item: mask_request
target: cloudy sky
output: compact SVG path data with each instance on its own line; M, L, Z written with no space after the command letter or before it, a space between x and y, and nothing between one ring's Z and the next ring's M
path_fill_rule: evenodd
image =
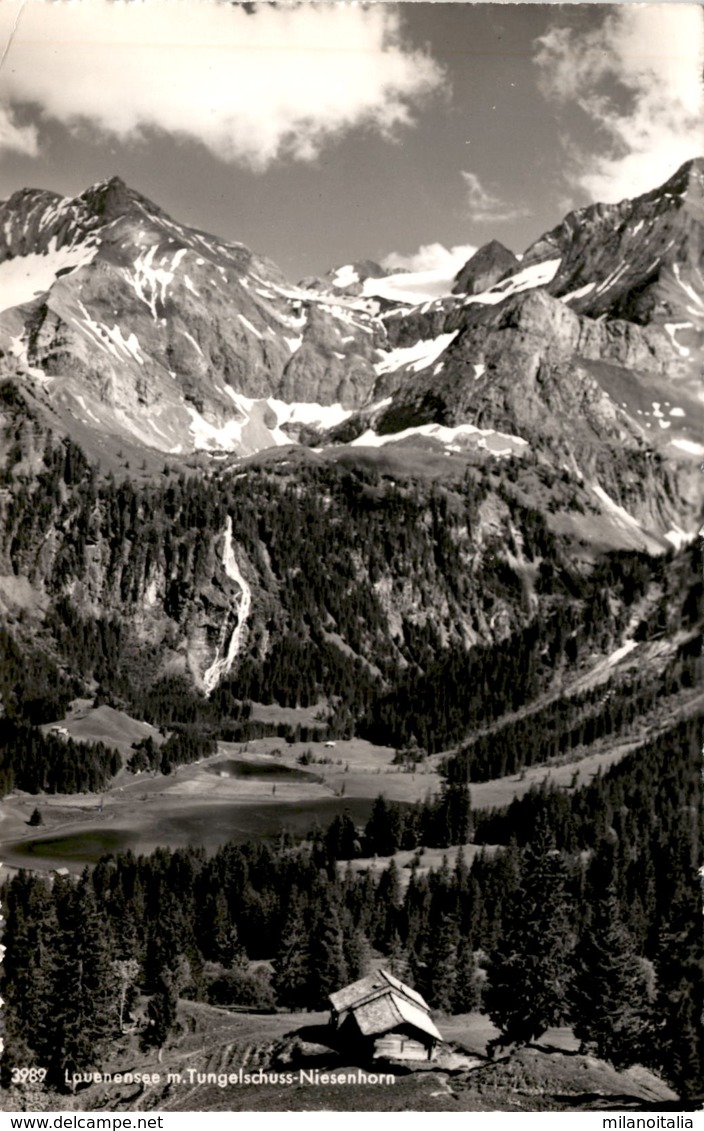
M293 280L360 257L418 269L463 263L471 249L495 236L519 252L572 207L636 195L662 182L685 160L702 152L703 9L697 4L580 5L453 3L242 5L210 0L0 0L0 198L26 185L72 195L115 173L180 220L244 243L273 258Z

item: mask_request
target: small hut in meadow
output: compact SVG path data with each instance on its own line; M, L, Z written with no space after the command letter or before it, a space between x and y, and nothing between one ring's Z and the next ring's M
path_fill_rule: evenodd
M338 1042L363 1053L367 1058L397 1061L427 1061L435 1058L438 1044L442 1042L442 1037L430 1016L430 1008L421 995L384 969L380 969L330 995L331 1010L330 1025L338 1035Z

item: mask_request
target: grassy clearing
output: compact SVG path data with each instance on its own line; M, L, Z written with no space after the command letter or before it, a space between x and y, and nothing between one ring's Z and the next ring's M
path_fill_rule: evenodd
M140 1050L138 1032L127 1034L115 1042L113 1054L103 1069L111 1074L130 1071L150 1074L149 1083L96 1082L82 1087L74 1096L58 1097L35 1090L31 1096L13 1088L0 1099L0 1110L125 1111L325 1111L329 1112L402 1111L505 1111L646 1110L655 1105L673 1109L674 1093L652 1074L638 1067L620 1073L594 1058L577 1055L575 1040L568 1029L547 1030L538 1044L490 1063L483 1058L487 1042L498 1034L493 1024L480 1013L435 1019L452 1053L443 1052L439 1061L412 1072L401 1072L380 1063L363 1068L329 1049L325 1043L326 1013L236 1014L199 1003L183 1001L178 1005L182 1032L168 1043L161 1057ZM300 1070L344 1076L345 1083L301 1077ZM292 1062L295 1036L307 1042L302 1061Z
M318 703L309 707L282 707L277 704L264 704L252 702L251 720L269 723L308 726L320 726L325 719L329 711L327 702L323 700Z
M132 745L148 737L152 738L157 745L161 745L165 740L158 730L149 724L135 719L123 711L104 705L93 707L92 700L84 700L78 699L73 702L66 718L39 728L46 733L56 726L64 727L73 740L87 742L101 742L106 746L119 752L125 760L132 754Z
M211 850L230 840L275 839L284 831L303 837L316 821L323 828L339 813L347 811L358 825L367 820L373 799L382 792L391 800L413 802L436 792L441 784L434 759L414 775L391 765L394 753L390 748L378 748L358 738L329 748L322 743L288 745L270 737L243 744L221 743L217 754L199 764L180 767L168 777L121 772L110 789L99 795L36 797L17 794L0 803L0 849L5 866L51 870L61 866L79 872L85 863L93 863L104 853L129 848L136 852L148 852L161 845L176 847L194 843ZM535 767L523 774L471 786L474 808L507 804L547 778L568 789L578 769L578 784L585 784L596 772L621 758L633 745L621 745L584 759L578 766ZM439 866L444 851L426 849L421 866ZM40 809L45 824L37 830L26 824L34 806ZM310 751L315 759L330 759L329 764L316 761L301 768L298 757ZM356 861L355 867L384 868L388 860ZM247 776L233 776L232 761L246 763ZM306 772L305 778L296 773L272 777L272 769ZM414 854L398 854L402 869ZM470 858L477 846L466 846Z
M250 740L245 744L219 743L219 754L228 753L232 756L248 758L252 755L267 758L275 757L283 766L301 768L300 758L310 755L313 760L303 768L321 778L323 787L334 796L375 799L382 792L392 800L410 802L423 799L439 790L442 780L437 771L438 759L429 760L412 773L392 764L395 753L392 747L375 746L363 739L339 740L332 746L322 742L290 743L274 737Z
M393 765L394 749L374 746L364 740L338 741L332 748L324 743L290 743L271 737L240 744L220 742L217 754L199 763L180 767L170 776L133 775L123 770L103 794L36 796L18 793L0 802L0 858L8 869L27 867L44 871L66 866L76 873L103 854L128 847L137 852L147 852L158 846L179 847L193 842L211 850L230 840L275 839L285 831L303 837L315 823L325 828L337 813L348 812L357 825L366 823L373 799L381 793L397 802L415 802L437 793L443 783L437 769L442 755L436 755L411 773ZM663 727L675 714L691 714L704 704L704 692L697 689L662 703L657 715L642 719L628 740L604 739L581 758L573 751L573 760L532 767L518 774L470 785L474 809L501 807L548 781L565 791L585 785ZM132 742L155 730L109 707L93 708L78 702L63 724L76 736L97 738L129 752ZM444 851L427 849L421 858L421 868L438 867ZM389 859L354 861L354 868L384 869ZM35 829L27 824L35 806L41 811L44 825ZM406 875L413 851L396 855L402 875ZM471 845L464 848L468 863L479 848ZM240 763L244 774L233 773L232 763ZM457 849L447 849L453 859Z
M426 767L424 772L409 774L391 765L395 751L357 739L327 747L322 743L288 744L272 737L241 744L220 742L217 754L196 764L180 767L168 777L122 772L102 795L59 796L32 798L16 795L0 804L3 861L8 865L46 870L65 866L75 872L105 853L129 847L136 852L147 852L160 845L175 847L194 842L212 850L229 840L274 839L286 830L297 836L305 835L315 822L324 827L338 814L347 811L358 825L367 821L373 799L382 792L396 801L414 801L438 790L441 781L434 768ZM84 721L94 730L110 731L114 742L119 725L126 729L122 741L128 748L143 725L109 708L99 708L83 720L78 715L66 727L74 731ZM34 806L38 805L45 823L40 829L30 829L26 823ZM234 776L231 763L240 762L247 766L246 776ZM302 767L298 760L303 754L314 760Z
M539 765L522 770L519 774L470 785L473 808L482 809L509 805L514 799L522 797L533 788L548 783L566 790L587 785L599 772L604 773L609 767L622 759L638 745L638 739L627 742L621 742L597 753L593 753L580 760L562 765Z

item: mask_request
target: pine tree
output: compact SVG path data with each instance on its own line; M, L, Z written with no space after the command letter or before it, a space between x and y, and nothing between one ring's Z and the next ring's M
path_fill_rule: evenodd
M90 878L86 870L75 888L58 892L58 932L51 981L50 996L52 1015L52 1043L46 1062L49 1079L63 1086L64 1074L100 1066L102 1054L118 1024L117 1003L119 999L116 976L112 961L107 924L98 909Z
M668 920L661 933L656 964L658 980L658 995L656 1003L657 1024L655 1045L656 1055L648 1059L674 1086L682 1099L689 1100L704 1095L704 1035L701 1022L704 1011L704 920L702 916L698 877L688 875L689 869L683 868Z
M444 784L436 815L436 828L437 843L443 846L460 845L467 843L472 837L472 824L471 799L469 787L464 783Z
M1 941L6 948L2 970L4 1056L0 1061L2 1086L9 1085L9 1065L43 1065L51 1040L51 991L58 926L54 904L46 882L22 870L7 887L3 910L7 913Z
M344 908L340 914L340 924L342 929L343 945L343 955L349 981L355 981L364 976L368 971L370 958L370 948L367 940L362 930L356 925L349 911Z
M216 894L210 896L206 903L203 915L204 919L202 931L202 948L205 955L226 966L241 965L247 962L246 952L240 941L236 925L231 920L227 898L222 890L218 890Z
M451 1011L455 992L458 933L455 919L445 915L439 922L432 947L427 953L427 981L429 1001L436 1008L447 1012Z
M394 932L384 964L387 969L398 978L403 981L407 981L409 977L410 963L407 949L403 944L398 932Z
M451 1012L455 1014L470 1012L478 1008L480 1000L476 963L470 940L463 936L459 941L456 954L455 977L451 1000Z
M290 905L287 919L282 932L281 941L274 962L275 971L272 982L279 1004L294 1009L305 1008L309 1003L309 976L310 960L309 937L304 909L300 901L295 900Z
M120 1033L124 1032L124 1018L129 995L136 983L140 972L139 963L134 959L119 959L113 961L113 967L116 977L119 995L118 1004L118 1020Z
M374 917L371 931L373 944L383 951L387 950L394 933L398 931L401 909L401 885L397 862L392 859L386 869L382 872L376 889L374 901Z
M161 1060L162 1050L172 1032L178 1031L179 1025L177 1018L178 1000L175 979L172 973L166 967L159 977L154 995L150 999L147 1009L148 1019L148 1025L145 1031L142 1042L145 1048L150 1046L155 1047L159 1050L159 1060Z
M534 840L524 852L522 881L513 898L508 930L491 957L485 1001L490 1018L502 1031L501 1044L511 1043L526 1044L540 1036L548 1027L559 1024L567 1018L570 971L569 959L572 942L567 906L565 868L545 821L541 820L536 829Z
M652 1018L648 976L644 961L637 956L632 938L621 920L618 900L612 888L594 905L590 919L574 955L575 972L570 993L570 1016L574 1033L586 1047L618 1068L625 1067L642 1059Z
M326 1008L328 996L343 987L349 980L345 958L343 936L338 917L334 907L328 906L316 918L312 925L309 937L308 947L310 958L308 973L308 1007L316 1009Z

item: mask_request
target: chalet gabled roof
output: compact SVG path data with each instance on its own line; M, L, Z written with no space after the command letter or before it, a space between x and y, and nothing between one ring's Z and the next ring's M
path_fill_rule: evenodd
M427 1012L429 1012L429 1007L422 996L416 991L395 977L391 972L381 969L379 972L393 988L401 993L411 1001Z
M407 1024L438 1040L442 1040L441 1035L428 1015L422 1010L390 989L386 993L354 1008L352 1013L363 1036L373 1036L391 1031L403 1024Z
M357 1010L361 1005L393 992L427 1014L430 1008L420 994L406 985L385 969L381 969L332 994L329 999L334 1009L339 1013L349 1009Z
M395 1007L398 1011L403 1021L422 1031L442 1042L442 1036L428 1014L421 1009L404 998L396 994L391 995Z
M392 1030L403 1023L403 1017L395 1006L392 995L389 991L384 995L371 1000L353 1009L355 1020L363 1036L371 1036Z

